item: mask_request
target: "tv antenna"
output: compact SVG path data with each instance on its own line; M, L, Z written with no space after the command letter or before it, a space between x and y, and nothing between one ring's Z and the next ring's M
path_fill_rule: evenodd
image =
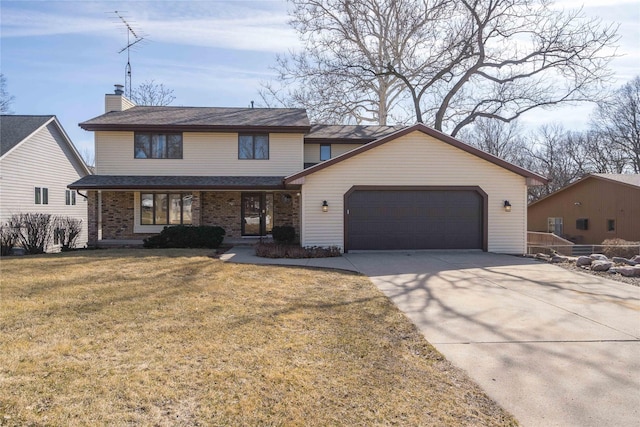
M125 27L127 32L127 45L117 53L123 53L126 49L127 55L127 63L125 67L125 96L131 99L131 90L132 92L131 79L132 73L130 61L130 48L145 39L137 34L129 23L118 11L114 11L114 14L121 20ZM131 39L133 35L133 42Z

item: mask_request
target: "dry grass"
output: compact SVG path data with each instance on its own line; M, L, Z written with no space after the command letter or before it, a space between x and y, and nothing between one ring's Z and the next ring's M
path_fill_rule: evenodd
M102 250L5 259L1 260L0 360L0 424L5 425L343 425L515 425L515 421L429 345L413 326L367 279L359 275L294 268L226 264L208 257L210 250Z

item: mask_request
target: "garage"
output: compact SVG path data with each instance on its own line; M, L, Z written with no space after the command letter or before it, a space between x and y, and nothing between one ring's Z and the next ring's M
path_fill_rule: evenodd
M486 205L486 194L477 187L391 187L370 188L354 187L345 196L345 245L347 250L458 249L486 249L485 231Z

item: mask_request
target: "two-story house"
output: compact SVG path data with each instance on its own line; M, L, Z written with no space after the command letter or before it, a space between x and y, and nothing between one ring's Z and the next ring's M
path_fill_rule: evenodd
M335 126L311 125L304 109L288 109L177 107L137 107L117 90L105 97L106 114L79 124L83 129L95 132L96 174L73 183L69 188L87 191L89 206L89 234L91 242L139 240L173 224L205 224L223 226L230 240L265 235L276 225L293 225L303 246L338 246L344 250L371 249L427 249L432 248L475 249L522 254L526 248L526 186L545 182L545 178L476 149L421 124L399 128L387 126Z
M1 115L0 122L0 222L5 223L15 214L28 213L40 213L72 218L82 221L82 231L76 244L81 248L87 244L87 202L66 186L91 173L55 115ZM61 249L55 235L47 250L54 251Z

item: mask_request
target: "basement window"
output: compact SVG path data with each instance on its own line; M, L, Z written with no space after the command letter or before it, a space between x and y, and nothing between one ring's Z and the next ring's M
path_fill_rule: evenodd
M616 228L615 225L615 219L607 219L607 231L610 232L614 232Z

